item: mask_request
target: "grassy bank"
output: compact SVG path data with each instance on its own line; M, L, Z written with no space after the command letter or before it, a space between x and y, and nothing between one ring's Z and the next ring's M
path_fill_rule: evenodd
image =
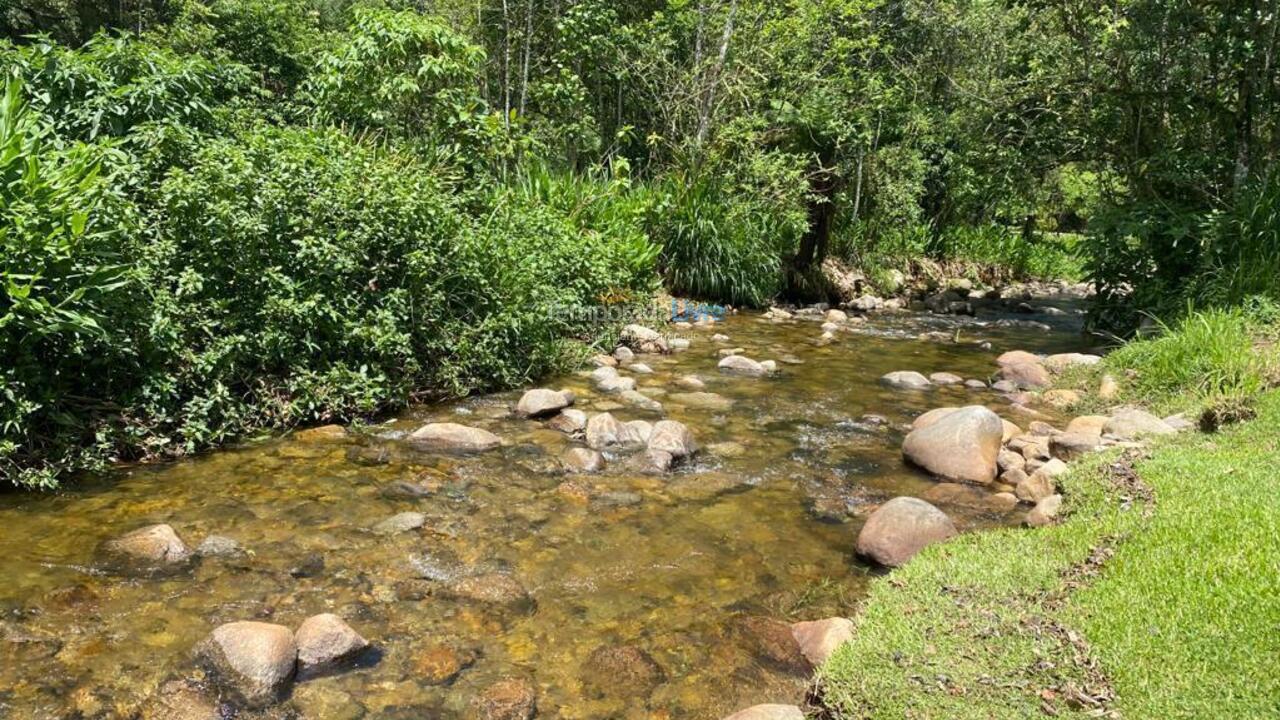
M1272 391L1253 398L1254 420L1210 435L1186 434L1138 456L1110 454L1079 463L1062 481L1068 515L1062 524L1035 531L1016 529L971 534L924 552L904 568L877 582L858 615L856 636L819 672L827 703L838 718L1003 718L1053 716L1156 718L1275 718L1280 682L1273 670L1280 658L1280 545L1280 506L1274 501L1274 468L1280 457L1280 393ZM1156 382L1167 346L1135 345L1118 359L1136 363L1129 392L1142 392L1142 382ZM1182 384L1184 406L1228 396L1245 385L1234 383L1218 388ZM1156 399L1170 407L1179 395L1171 391Z

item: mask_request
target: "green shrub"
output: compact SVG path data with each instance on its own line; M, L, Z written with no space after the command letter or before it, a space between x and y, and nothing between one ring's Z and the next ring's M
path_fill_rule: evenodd
M0 475L25 486L48 486L59 466L86 464L81 448L97 442L84 419L117 410L110 401L137 362L125 329L138 323L143 299L123 249L134 226L131 204L114 192L102 169L112 151L76 144L59 149L50 139L53 130L25 105L19 81L8 81L0 113L0 379Z
M1193 281L1189 294L1198 305L1220 306L1240 304L1248 298L1260 296L1280 301L1280 174L1274 174L1244 191L1228 211L1211 216L1206 223L1205 242L1201 267Z

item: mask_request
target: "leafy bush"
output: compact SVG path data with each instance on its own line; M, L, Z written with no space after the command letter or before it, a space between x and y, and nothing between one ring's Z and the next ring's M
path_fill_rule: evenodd
M23 79L31 107L47 117L60 135L84 140L123 136L145 122L166 121L204 129L214 124L214 106L245 87L249 74L244 66L231 62L215 63L197 55L182 55L146 40L98 34L82 47L74 50L46 41L18 48L0 41L0 57L13 75Z
M1280 174L1274 174L1244 191L1228 211L1211 216L1206 223L1205 244L1201 266L1191 287L1190 294L1196 304L1214 306L1237 305L1252 297L1266 297L1280 302Z
M0 395L0 474L21 485L50 485L58 466L85 464L80 448L95 441L82 419L112 409L111 398L134 363L130 343L121 340L121 328L136 324L142 297L134 273L121 251L134 225L130 203L113 192L101 169L112 151L78 144L59 149L51 140L52 130L23 103L21 83L11 79L6 85L0 119L0 373L4 388Z
M412 11L392 11L377 9L357 9L344 43L321 56L303 90L306 97L316 108L317 120L349 126L356 129L384 131L393 135L414 137L445 146L474 141L484 109L477 87L485 51L437 20Z

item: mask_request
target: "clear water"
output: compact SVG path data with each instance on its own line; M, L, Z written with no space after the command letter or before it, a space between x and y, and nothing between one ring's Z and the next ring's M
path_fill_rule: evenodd
M876 381L885 372L908 369L987 379L1001 350L1068 351L1085 344L1073 316L1054 318L1054 331L985 326L966 320L902 314L880 316L858 331L818 345L820 321L766 322L755 316L734 316L710 330L684 330L693 347L673 356L640 358L656 372L637 376L640 389L665 405L665 416L689 424L704 450L695 461L664 477L626 472L619 462L597 475L564 475L557 458L574 441L542 424L510 416L517 392L420 407L340 441L279 438L164 466L126 468L55 495L0 495L0 716L13 718L130 717L146 709L167 680L201 678L191 660L191 647L220 622L257 618L293 627L316 612L338 612L378 647L359 670L297 684L292 700L254 717L464 717L472 695L499 677L531 678L538 691L539 718L717 718L749 704L798 701L808 678L762 659L739 621L756 615L790 621L851 613L874 571L853 557L854 540L865 513L890 496L923 493L935 483L904 464L899 455L903 424L932 406L981 403L1007 411L1007 402L995 393L951 387L916 393L887 390ZM192 548L210 533L234 537L252 554L237 560L205 559L189 572L162 579L130 579L103 573L95 564L95 548L105 539L160 521L171 524ZM435 419L486 427L504 438L501 450L466 458L420 454L398 440L406 432ZM586 683L589 655L599 647L623 644L641 647L663 669L657 687L611 688ZM428 575L493 571L509 572L529 591L534 607L497 607L446 596ZM788 358L776 379L737 378L717 373L718 349L738 346L756 360ZM585 372L546 383L574 389L587 412L611 408L620 419L658 419L593 392ZM698 374L732 409L707 409L680 403L675 377ZM449 682L439 683L425 669L442 645L474 661ZM409 509L428 515L424 529L385 537L369 531L379 521ZM945 504L963 530L1015 522L1019 517ZM436 492L418 500L388 498L386 486L404 480L428 482ZM929 331L957 336L961 343L917 339ZM732 337L727 346L708 339L716 331ZM869 412L885 417L887 426L863 419Z

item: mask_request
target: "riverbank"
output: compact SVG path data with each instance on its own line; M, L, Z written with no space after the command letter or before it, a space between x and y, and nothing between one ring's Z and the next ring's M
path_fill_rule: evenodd
M1280 511L1274 501L1272 473L1280 454L1274 430L1280 423L1280 393L1272 392L1250 404L1256 420L1211 434L1183 434L1145 450L1112 451L1081 462L1061 478L1066 519L1061 524L1030 532L1014 528L968 534L920 553L908 565L875 582L856 616L853 637L818 673L823 702L835 718L1166 717L1272 718L1280 688L1272 670L1279 655L1280 594L1274 579L1280 563ZM1188 386L1183 400L1202 405L1211 398Z

